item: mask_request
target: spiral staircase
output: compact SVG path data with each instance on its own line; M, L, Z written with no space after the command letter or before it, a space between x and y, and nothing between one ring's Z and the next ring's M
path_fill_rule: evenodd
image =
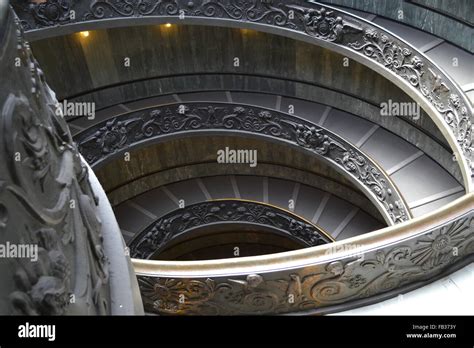
M51 315L102 314L194 315L433 314L429 304L440 299L462 299L433 313L472 314L474 236L473 143L474 68L471 12L474 4L460 0L451 8L435 0L360 1L350 0L310 1L284 0L21 1L0 4L2 140L0 152L5 165L0 168L0 243L35 243L40 249L39 263L16 259L0 264L0 314ZM255 154L254 161L219 161L219 153L232 150ZM409 114L392 116L381 113L384 104L415 107ZM93 113L79 115L67 109L72 105L93 105Z

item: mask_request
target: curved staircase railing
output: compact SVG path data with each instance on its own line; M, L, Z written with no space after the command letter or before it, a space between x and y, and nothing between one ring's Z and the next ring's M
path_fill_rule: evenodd
M243 136L256 135L273 140L282 141L298 149L309 152L315 156L326 161L353 181L376 206L390 225L408 220L411 216L408 208L397 188L388 175L369 157L356 147L330 131L298 117L272 110L239 104L215 103L181 103L176 105L166 105L120 115L99 123L76 135L75 139L81 153L93 167L99 165L125 151L129 151L135 147L169 138L194 134L222 134L231 133Z
M398 225L338 242L295 251L262 256L203 261L171 261L133 260L143 296L155 313L183 315L236 315L290 313L297 314L326 313L342 308L347 309L392 297L405 290L419 287L456 268L473 261L474 247L474 205L473 194L468 194L448 206L433 213Z
M1 2L0 8L0 72L2 83L0 87L0 155L3 163L0 167L0 241L2 248L0 295L0 313L22 315L60 315L67 314L82 315L139 314L143 312L136 281L129 258L125 256L123 240L106 197L95 176L80 155L63 118L55 113L56 97L45 82L43 74L33 56L28 43L23 38L21 27L13 12Z
M210 228L214 226L232 226L236 229L245 225L280 234L298 242L307 247L316 246L334 242L333 238L318 226L289 211L264 203L238 199L222 199L193 204L167 214L151 224L142 231L136 234L132 240L128 243L131 257L142 259L151 259L175 239L192 233L200 228Z
M31 38L43 38L49 35L62 35L76 31L130 25L143 25L155 23L171 23L228 26L253 29L270 32L317 44L345 55L384 75L419 103L440 129L453 150L453 154L460 166L464 179L464 184L468 192L472 191L472 171L474 167L473 134L472 130L473 110L467 98L460 87L440 68L424 54L400 38L379 26L340 10L309 0L238 1L234 0L216 1L159 0L147 2L138 0L113 2L102 0L76 2L66 1L48 1L43 3L17 2L13 4Z

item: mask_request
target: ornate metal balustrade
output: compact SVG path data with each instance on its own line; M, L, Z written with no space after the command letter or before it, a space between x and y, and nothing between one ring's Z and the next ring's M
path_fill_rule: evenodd
M463 173L465 186L468 192L472 189L471 177L474 164L472 121L474 112L462 90L441 69L422 53L399 38L376 25L342 11L310 1L300 0L272 0L268 1L250 0L167 0L95 1L50 0L42 3L34 3L26 1L14 1L13 6L21 18L24 26L32 38L38 38L50 35L59 35L73 31L116 26L171 22L186 24L195 24L246 27L288 36L318 44L342 53L383 74L414 98L423 107L443 133L450 144Z
M376 205L389 224L401 222L410 218L409 210L400 193L387 174L365 154L354 146L326 129L294 116L271 110L238 104L212 103L183 103L174 105L167 105L120 115L97 124L78 134L75 138L81 153L92 167L105 162L125 151L129 151L137 146L142 146L147 142L156 142L172 136L188 136L194 133L203 134L222 134L229 132L246 136L256 135L288 143L303 151L307 151L325 160L354 181Z
M327 233L317 226L290 212L264 203L232 199L234 200L220 200L197 203L167 214L151 224L141 232L137 234L129 244L130 254L133 258L147 259L158 253L177 237L188 234L201 227L220 226L228 223L236 226L249 225L286 236L308 247L317 246L335 241Z
M130 288L119 295L112 287L116 285L114 273L118 264L109 264L110 256L127 266L122 244L113 243L113 234L119 235L120 231L111 225L107 229L101 223L104 219L110 222L113 216L102 215L108 201L99 202L99 195L105 196L100 187L92 185L89 169L79 154L63 118L56 115L54 106L57 102L31 52L29 44L23 39L21 27L13 12L2 1L0 8L0 73L2 83L0 87L0 155L2 163L0 167L0 241L2 248L0 295L0 314L43 315L82 314L130 314L143 312L131 303L134 279L122 277L122 283ZM112 255L115 249L121 256Z
M196 262L176 262L141 260L133 260L147 310L162 314L235 315L289 313L326 313L338 308L349 308L359 305L363 305L395 295L407 287L412 289L423 285L446 272L473 260L474 250L474 197L470 193L444 209L428 216L372 233L339 242L301 250L257 257Z

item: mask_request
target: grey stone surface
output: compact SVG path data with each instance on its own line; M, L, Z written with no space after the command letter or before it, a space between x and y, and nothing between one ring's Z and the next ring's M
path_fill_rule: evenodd
M444 172L438 171L439 165L425 156L422 156L417 159L391 176L395 183L401 191L405 193L405 198L409 205L412 203L429 196L437 194L460 186L455 180Z
M321 210L317 225L336 237L335 233L338 227L351 211L359 208L351 203L322 190L292 181L258 176L240 175L230 176L226 175L200 178L213 199L239 199L263 202L263 190L264 182L268 179L268 204L285 210L289 210L309 221L313 218L321 203L327 197L325 207ZM163 210L163 202L169 202L168 192L170 192L177 198L183 200L185 206L205 202L207 199L203 194L196 179L192 179L174 183L146 192L120 204L116 208L117 213L129 209L130 202L138 203L142 209L158 214L152 221L156 221L166 214L181 209L175 204L170 204ZM348 220L338 233L338 240L348 237L368 232L386 226L374 217L362 211L356 215L365 218L362 224L360 218ZM128 219L123 222L122 228L134 234L141 232L152 223L148 220L146 226L139 220ZM294 210L288 207L290 198L294 200Z

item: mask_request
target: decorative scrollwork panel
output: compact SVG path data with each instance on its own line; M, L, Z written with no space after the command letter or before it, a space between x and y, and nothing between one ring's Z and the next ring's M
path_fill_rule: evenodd
M416 237L354 256L284 271L279 270L263 274L250 274L232 277L202 278L170 278L139 274L139 282L144 300L146 310L153 313L179 315L248 315L304 312L364 299L398 289L404 285L428 281L456 262L474 253L474 210L454 220L443 224Z
M191 230L211 224L231 223L236 224L242 223L263 226L295 239L308 247L320 245L332 242L332 240L326 233L316 226L291 213L275 207L256 202L237 200L219 200L216 201L197 203L167 214L159 219L137 234L129 244L130 252L132 258L147 259L161 250L176 236L192 232Z
M173 134L188 134L199 131L237 132L243 134L251 133L287 142L299 147L327 160L332 164L354 179L359 186L366 190L392 224L408 220L410 216L409 211L400 194L387 175L364 153L330 131L294 116L271 110L243 105L218 103L183 103L178 105L170 105L121 115L95 125L75 137L81 153L92 166L106 161L113 155L149 141Z
M0 241L5 250L27 250L31 252L10 254L2 265L2 284L0 288L1 302L9 307L0 307L1 314L39 315L84 314L105 314L109 313L108 262L104 252L101 221L96 213L98 202L88 179L88 171L79 154L64 119L55 115L57 102L33 56L29 44L23 38L22 28L11 10L5 21L0 24L3 34L1 64L0 69L3 83L0 87L0 154L3 164L0 168ZM20 66L13 65L19 58Z

